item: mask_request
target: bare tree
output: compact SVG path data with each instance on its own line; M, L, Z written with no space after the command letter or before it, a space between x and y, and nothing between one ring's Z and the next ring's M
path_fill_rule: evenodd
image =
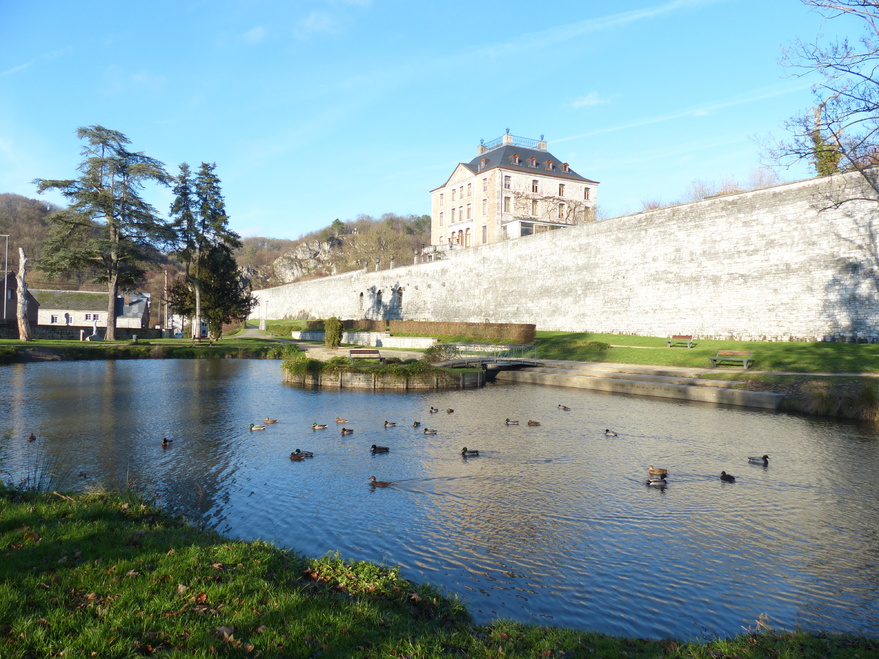
M813 85L814 106L789 120L786 125L793 137L774 146L770 153L777 162L788 164L800 160L810 160L819 175L826 175L841 171L860 171L874 191L879 192L879 182L868 170L877 164L879 149L879 0L802 0L803 4L814 9L829 20L838 21L855 20L861 23L862 33L859 39L851 41L845 38L825 42L819 34L814 41L797 40L785 54L781 62L800 76L817 75L819 80Z
M19 340L24 341L30 341L32 338L28 317L28 302L27 298L28 294L26 280L26 272L28 260L25 255L24 249L19 246L19 267L16 280L17 282L17 320L19 332Z

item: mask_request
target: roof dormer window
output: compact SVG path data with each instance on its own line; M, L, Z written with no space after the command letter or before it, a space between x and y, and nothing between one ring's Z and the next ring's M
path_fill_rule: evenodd
M554 168L554 164L552 160L547 160L545 164L547 170L552 171Z
M486 158L482 158L480 161L479 170L481 170L485 168L487 163L487 159Z
M569 172L570 171L568 163L563 163L561 166L563 171L565 172Z
M529 159L529 165L536 168L537 166L537 161L536 157L532 157L530 158Z
M511 156L511 160L512 164L517 165L521 164L521 160L519 154L514 154Z

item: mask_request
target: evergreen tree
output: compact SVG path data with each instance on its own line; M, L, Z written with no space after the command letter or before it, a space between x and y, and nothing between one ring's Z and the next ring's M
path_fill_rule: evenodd
M39 266L49 274L56 275L80 268L89 268L99 273L95 280L108 286L108 298L106 340L114 340L116 324L115 305L120 287L130 287L142 281L146 265L159 257L158 247L170 241L173 235L166 223L157 215L155 209L141 198L140 193L146 182L168 185L170 178L160 161L128 150L129 139L121 133L96 125L77 129L78 138L88 141L82 151L83 161L78 167L80 178L68 180L51 180L37 179L35 183L40 193L50 189L57 189L71 202L69 206L49 216L50 232Z

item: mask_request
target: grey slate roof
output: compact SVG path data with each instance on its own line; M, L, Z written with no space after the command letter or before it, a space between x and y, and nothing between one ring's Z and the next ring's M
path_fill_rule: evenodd
M560 166L565 162L557 158L549 152L515 145L504 145L477 156L464 166L476 173L498 167L529 173L529 172L538 173L542 175L584 182L597 183L578 174L571 169L566 172ZM532 157L536 159L536 167L532 167L529 162ZM513 156L519 155L519 164L515 164ZM548 168L547 161L552 161L553 169ZM480 165L483 159L487 160L480 170Z

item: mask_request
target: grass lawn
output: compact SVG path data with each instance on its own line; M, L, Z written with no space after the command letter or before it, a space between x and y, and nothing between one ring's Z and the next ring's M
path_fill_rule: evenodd
M11 659L38 657L411 657L713 657L875 657L879 651L879 639L854 636L774 632L755 622L755 629L734 638L695 642L612 637L597 633L498 621L486 626L475 625L461 603L427 585L417 585L401 578L398 568L345 560L334 555L313 559L263 543L235 541L198 529L147 504L131 493L109 494L99 490L75 495L18 491L0 488L0 657Z

